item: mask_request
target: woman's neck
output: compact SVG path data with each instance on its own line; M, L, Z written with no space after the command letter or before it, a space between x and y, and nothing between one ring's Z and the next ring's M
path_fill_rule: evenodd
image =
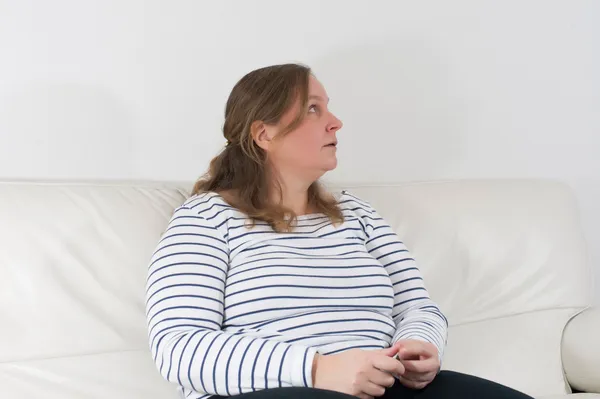
M311 213L315 211L309 202L308 197L308 192L310 187L313 182L307 182L298 180L286 179L285 181L281 181L278 186L273 187L271 199L274 203L278 203L283 206L283 207L292 211L297 215L303 215Z
M288 184L273 185L270 190L270 201L294 212L297 216L309 214L317 212L317 209L313 208L313 204L310 204L308 200L308 192L311 185L292 185ZM231 204L236 203L235 199L237 195L237 190L221 190L217 192L227 202Z
M280 203L283 207L292 211L297 215L304 215L312 212L308 202L308 188L301 188L291 189L282 185L281 190L281 194L279 194L279 190L274 190L273 200L276 203Z

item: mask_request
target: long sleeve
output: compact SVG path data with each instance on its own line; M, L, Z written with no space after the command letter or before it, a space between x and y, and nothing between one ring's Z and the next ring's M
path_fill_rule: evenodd
M441 361L446 343L448 322L437 305L431 300L426 288L421 274L414 260L406 247L393 230L373 208L365 204L369 214L366 218L365 228L367 235L366 247L370 254L374 256L386 269L392 281L394 292L393 319L396 325L396 331L393 338L392 343L402 339L415 339L433 343L438 349L439 357Z
M311 371L313 358L317 350L313 348L257 337L246 336L221 330L224 316L224 295L229 262L229 249L225 234L215 226L201 212L184 206L176 210L152 257L148 272L146 299L146 310L149 333L150 348L157 367L164 378L187 389L202 393L229 396L267 388L293 386L312 387Z

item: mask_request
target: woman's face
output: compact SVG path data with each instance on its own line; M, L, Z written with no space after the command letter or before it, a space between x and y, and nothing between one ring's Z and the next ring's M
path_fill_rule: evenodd
M308 111L302 123L294 130L272 141L265 150L267 151L269 160L279 172L296 174L309 179L316 179L328 171L333 170L337 165L336 151L337 141L336 133L342 126L342 122L328 110L328 97L324 88L317 79L311 75L309 80L308 97ZM275 136L278 130L288 125L298 113L298 104L284 115L277 127L265 127L269 136Z

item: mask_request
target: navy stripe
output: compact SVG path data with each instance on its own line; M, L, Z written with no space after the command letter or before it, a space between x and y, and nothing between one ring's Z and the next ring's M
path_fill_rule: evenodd
M420 277L414 277L398 281L393 283L393 286L400 284L407 283L405 282L416 280L423 280L423 278L419 276Z
M177 220L184 219L201 220L205 220L204 218L199 216L193 215L179 215L172 218L172 222L176 221ZM212 227L205 226L201 225L195 225L195 228L205 228L211 230L212 230ZM177 225L174 225L170 227L174 227Z
M287 251L269 251L270 254L285 254L296 255L298 256L303 254L299 252ZM341 253L337 253L332 256L343 256L351 254L361 253L365 253L361 250L353 250L355 251L350 251ZM265 254L262 252L258 253L249 255L249 257L253 257L262 256ZM293 259L293 257L288 257L288 259ZM263 260L265 259L260 259Z
M415 323L421 323L426 325L431 328L427 330L429 331L429 332L436 336L439 341L437 342L442 342L443 344L444 339L439 330L439 325L435 325L428 321L415 321Z
M165 235L159 242L159 247L162 242L168 239L185 236L188 237L199 237L206 238L210 240L214 240L226 245L226 241L220 239L220 238L206 234L194 233L175 233L177 234ZM185 226L186 227L195 227L195 225L190 225L186 224L184 225L177 225L172 227L172 228Z
M287 232L283 234L289 235L300 234L306 235L310 235L315 233L321 230L322 228L330 226L331 224L329 220L326 220L311 226L317 226L321 225L321 227L311 231ZM230 239L230 243L233 241L253 235L260 234L272 234L272 231L269 227L268 229L257 231L252 231L245 233L241 234ZM289 239L292 237L282 237L277 239ZM310 237L314 239L316 237ZM301 226L304 227L309 227L307 226Z
M220 228L231 220L242 220L246 221L247 219L248 218L240 217L233 217L233 216L225 219L220 223L214 226L218 229ZM239 226L240 227L244 227L245 225L246 224ZM229 228L228 231L232 229L233 228Z
M164 312L166 312L172 310L188 309L201 310L217 314L221 316L220 312L210 308L195 306L185 306L182 305L178 306L168 307L160 310L153 314L149 319L149 323L151 324L155 317L159 315Z
M206 208L202 209L202 213L205 214L205 213L210 211L211 210L215 207L219 207L224 208L212 216L204 218L208 220L210 220L214 218L223 212L227 210L231 210L236 209L227 204L223 204L215 203Z
M330 355L344 351L357 348L361 349L370 348L384 349L385 347L382 345L356 345L354 346L350 346L340 349L323 353L323 355Z
M394 296L398 296L404 294L408 292L421 290L425 291L427 290L423 287L414 287L416 288L411 288L400 291L394 294Z
M201 321L210 323L215 325L217 329L221 327L219 323L218 323L213 320L204 318L192 317L184 317L178 316L180 317L161 318L160 322L155 323L155 325L151 328L154 328L160 324L158 323L163 323L168 321L179 320ZM176 327L178 326L173 326Z
M223 304L220 300L202 295L173 295L162 298L151 305L148 309L146 313L147 317L149 315L151 310L158 304L166 300L178 298L192 298L197 299L199 298L208 300L216 302L220 304Z
M279 381L279 387L282 387L282 380L281 375L283 367L284 362L286 355L290 348L290 346L288 346L284 352L282 356L281 365L280 363L278 379Z
M204 381L203 377L202 379L205 364L208 356L206 354L203 358L200 369L200 378L202 385L204 391L207 392ZM211 341L206 350L206 353L209 353L211 348L216 340L218 339L219 335L217 334L213 334L215 338ZM216 381L215 384L216 386Z
M269 321L257 324L256 323L256 328L261 328L265 326L270 324L287 320L320 314L339 313L356 313L356 310L352 309L336 309L332 310L323 310L306 313L298 315L287 316L278 318L274 318ZM370 320L375 322L385 324L393 328L396 326L390 321L387 323L381 320L374 318ZM371 312L376 314L382 316L378 311L366 310L362 310L364 311Z
M428 309L424 307L422 308L424 312L428 312L434 315L439 317L443 320L446 327L450 326L449 325L448 319L442 314L440 310L436 308L436 310L428 310Z
M394 233L387 233L385 234L379 235L371 238L368 240L367 240L365 244L370 244L374 241L383 238L391 236L394 237L397 235Z
M241 317L245 317L251 315L260 313L285 310L315 309L316 308L348 308L361 309L365 308L374 309L391 309L391 306L369 305L349 305L337 304L335 305L318 305L306 306L286 307L262 309L234 316L228 318L228 321Z
M194 385L194 379L192 379L191 374L192 364L194 360L195 358L196 360L196 353L198 348L203 340L207 337L209 333L208 332L202 336L198 341L193 351L192 350L192 355L190 358L190 363L188 369L188 379L192 388L192 389L197 390L197 389ZM198 377L200 380L203 385L202 377L200 374Z
M360 205L364 207L365 209L369 209L370 207L370 205L365 201L364 201L353 195L348 193L347 191L343 191L343 195L351 198ZM369 210L369 214L370 213L373 211Z
M370 296L365 296L343 297L318 297L310 296L312 297L302 296L276 296L264 297L256 298L240 302L235 303L225 306L224 310L230 309L234 307L243 305L254 302L261 301L277 299L291 299L314 300L328 300L332 299L341 300L363 299L374 298L393 298L389 295L372 295Z
M303 364L302 371L303 369L303 376L304 386L307 387L308 385L306 377L306 363L308 351L308 348L306 348L304 353Z
M358 321L374 321L385 324L387 324L383 322L375 319L365 318L351 318L353 319L333 320L325 320L307 323L286 328L282 328L277 331L281 332L285 332L294 330L310 326L314 326L319 324L342 323L348 323ZM384 334L392 337L392 335L384 332L385 331L379 331Z
M250 347L252 344L252 343L256 341L256 339L253 339L246 347L240 361L240 365L238 375L238 385L240 388L240 394L242 393L241 388L242 387L241 380L241 372L242 374L244 360Z
M188 209L192 209L198 205L206 204L212 200L221 198L221 196L220 195L215 193L211 195L210 196L208 192L204 192L204 193L199 194L195 197L188 200L183 207L187 208ZM203 199L207 199L204 201L199 201Z
M231 279L239 274L256 271L262 269L276 268L280 268L285 267L285 268L302 269L345 269L368 268L374 268L378 269L382 266L371 264L364 265L346 266L326 266L290 265L286 265L278 264L276 265L270 265L260 266L242 270L235 273L229 273L229 279ZM356 259L370 259L368 258L353 258ZM244 264L240 266L244 266Z
M315 250L335 248L339 247L352 246L356 246L360 244L353 242L351 243L346 243L335 245L318 246L310 247L286 246L288 245L278 245L275 247L280 247L293 249L300 250ZM271 244L267 244L259 246L248 248L242 250L239 252L244 252L250 250L256 250L264 248L274 246Z
M165 232L166 233L172 230L177 228L188 227L196 229L197 228L201 228L206 229L214 232L214 228L212 226L193 224L184 223L182 224L174 224L168 227ZM186 216L197 220L199 219L202 220L204 219L199 216ZM208 236L212 239L214 239L218 240L218 237ZM163 240L169 237L163 237L162 241ZM176 235L171 235L174 236L178 236ZM174 220L178 218L173 219Z
M203 273L175 273L168 275L160 278L154 281L150 284L146 290L147 293L149 293L151 288L157 283L168 278L178 277L185 276L200 276L216 280L224 284L225 280L212 275L207 274Z
M237 266L232 267L231 270L234 270L235 268L247 265L251 263L261 262L265 262L271 260L304 260L309 259L315 261L319 260L313 257L307 256L296 256L294 257L268 257L256 259L252 259L241 263ZM336 255L336 257L333 256L329 256L325 259L328 261L346 260L365 259L372 260L372 256L350 257L350 258L345 256L340 258L336 258L340 255ZM353 252L363 252L361 251L352 251L350 254ZM323 259L320 260L323 261Z
M374 248L373 248L368 251L371 253L373 253L378 250L386 246L392 245L396 245L399 243L396 241L391 241Z
M188 200L184 206L181 206L186 209L191 210L200 205L206 204L210 201L217 197L217 195L214 195L210 196L206 194L208 193L204 193L201 195L197 195L195 199L193 200ZM200 200L205 199L204 202Z
M168 285L161 288L155 291L149 296L147 298L147 302L151 302L149 301L157 294L164 290L169 290L170 288L187 287L203 288L211 290L215 290L222 294L224 294L224 290L217 287L199 284L194 284L188 283L190 284L178 284Z
M267 342L265 339L261 345L258 350L253 363L251 377L251 388L254 392L255 390L255 383L254 385L255 380L256 366L258 359L263 348L266 344Z
M408 251L404 249L403 250L399 250L388 253L387 253L376 258L378 260L380 260L382 258L390 256L401 253L407 253ZM407 258L410 259L412 258Z
M296 274L284 273L277 274L273 274L257 276L229 283L228 287L234 286L233 285L257 279L263 279L269 277L288 277L317 278L332 279L330 278L341 279L361 278L370 277L381 277L381 274L376 274L349 276L342 275L340 276L314 275Z
M174 252L176 253L172 253L163 256L154 260L151 264L150 267L154 266L154 264L160 260L174 256L189 255L199 255L216 259L222 262L227 266L229 264L224 260L216 256L210 254L193 252Z
M227 274L227 272L221 268L207 263L197 262L178 262L174 263L171 263L167 265L157 268L156 268L151 272L150 272L148 276L148 280L157 272L164 269L171 267L180 266L193 266L191 265L198 266L205 266L213 268L217 270L223 274L225 277Z
M349 286L312 286L308 285L286 284L276 284L274 285L268 285L255 287L233 292L226 295L225 294L225 298L251 291L258 290L262 290L268 288L296 288L319 289L344 290L367 288L381 287L386 288L390 286L386 284L373 284L369 285Z
M178 344L185 336L183 334L175 343L171 352L170 357L169 365L167 373L167 379L171 378L170 377L173 361L173 355ZM162 372L162 366L161 368L161 374Z
M181 365L183 358L183 354L186 353L186 349L189 344L192 340L196 334L197 334L203 331L201 330L197 330L195 331L189 335L188 340L182 350L182 353L179 358L177 380L180 386L182 385L181 378Z
M413 298L400 302L394 304L394 308L401 307L401 305L405 305L404 304L416 301L427 301L430 299L427 297L416 297L414 298ZM391 316L394 318L395 318L400 314L398 314Z
M389 274L390 277L394 276L398 274L407 272L408 271L415 270L413 271L418 271L418 268L416 267L410 267L404 269L398 270ZM411 259L406 259L402 261L409 260Z
M327 233L325 233L319 236L321 238L333 235L342 233L346 231L362 231L362 229L350 227L349 227L347 228L346 228L334 231Z
M225 376L225 381L226 391L228 396L232 396L230 391L229 390L229 380L228 382L229 376L229 370L231 362L231 360L236 348L242 341L241 339L237 339L233 347L229 357L226 365ZM241 394L241 389L240 392Z
M299 337L300 338L289 339L284 342L290 343L309 340L312 339L320 339L324 336L331 335L342 335L347 338L352 337L366 338L374 340L379 340L382 338L374 336L363 334L347 334L347 332L352 332L353 330L346 331L342 330L338 330L340 331L325 332L312 335ZM379 332L374 330L364 330L367 331L372 331ZM362 330L356 330L357 332Z
M162 329L156 333L154 335L151 342L151 346L154 346L154 340L161 334L167 331L172 330L176 330L181 331L182 326L184 329L193 328L197 329L200 328L206 331L215 331L207 328L200 327L196 324L178 324L169 326ZM167 336L166 334L161 336L161 338L156 343L156 348L157 350L162 338L163 337ZM177 320L184 320L185 318L176 317L178 318L170 318ZM153 328L159 325L157 324Z
M272 357L275 352L277 347L280 343L281 342L277 342L274 346L272 351L270 353L266 363L265 375L265 379L264 383L265 389L268 389L269 388L268 381L268 377L269 365L270 367Z
M416 335L425 339L427 342L436 343L438 340L428 332L425 329L419 328L413 325L411 325L411 326L401 330L402 332L399 336L405 336Z
M162 251L171 247L180 246L199 246L211 248L221 252L226 255L228 255L228 252L216 246L205 243L193 242L178 242L176 243L162 245L157 249L153 255L153 256L157 254L158 252ZM202 252L201 253L197 253L198 255L209 256L214 256Z

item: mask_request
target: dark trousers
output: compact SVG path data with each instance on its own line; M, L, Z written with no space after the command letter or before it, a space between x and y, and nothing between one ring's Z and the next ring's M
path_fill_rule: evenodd
M460 373L449 371L441 371L427 387L421 390L414 390L404 387L397 379L394 386L387 389L381 399L500 399L531 399L531 397L522 393L502 385L480 378ZM287 388L274 388L237 395L235 399L356 399L356 397L338 392L311 388L285 387ZM220 397L214 395L215 399Z

